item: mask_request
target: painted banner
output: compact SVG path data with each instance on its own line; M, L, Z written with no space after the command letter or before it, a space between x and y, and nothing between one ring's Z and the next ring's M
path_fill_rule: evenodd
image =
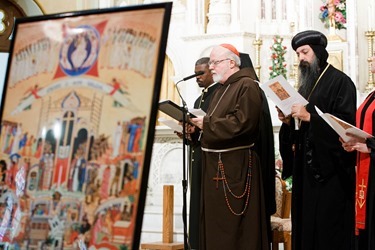
M154 132L171 7L171 3L163 3L93 11L27 18L16 21L2 101L0 149L0 243L12 249L138 249Z

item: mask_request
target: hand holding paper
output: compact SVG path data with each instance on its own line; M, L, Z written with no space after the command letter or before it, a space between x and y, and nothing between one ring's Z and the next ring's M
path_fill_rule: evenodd
M196 126L201 129L203 129L203 116L199 116L195 118L191 118L191 122Z
M328 113L323 113L316 105L315 108L317 112L323 119L325 121L329 124L344 141L344 142L348 142L351 138L350 134L362 139L363 141L367 138L369 138L373 137L372 135L336 117L335 116Z
M350 152L354 152L352 151L356 150L363 153L370 153L371 151L367 146L365 142L356 142L356 139L353 140L355 141L350 140L347 142L343 141L343 140L341 137L340 140L345 151ZM350 138L354 138L356 137L352 137Z
M295 90L286 80L281 74L265 83L259 85L264 91L267 96L271 99L284 114L286 116L291 115L291 108L293 104L300 104L304 106L308 104L308 101Z

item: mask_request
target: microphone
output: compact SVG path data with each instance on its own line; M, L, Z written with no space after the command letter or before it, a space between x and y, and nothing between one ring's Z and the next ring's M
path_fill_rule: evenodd
M187 110L187 105L185 101L180 92L178 85L180 82L184 81L186 80L183 79L179 80L179 81L175 83L175 87L180 98L181 98L183 106L184 109Z
M186 77L181 80L184 81L185 81L190 79L204 74L204 72L202 71L200 71L192 75Z
M205 73L202 71L200 71L192 75L186 77L182 79L177 82L176 82L175 86L178 93L182 101L184 107L187 111L187 105L179 90L179 88L177 86L180 82L188 80L197 76L203 75Z

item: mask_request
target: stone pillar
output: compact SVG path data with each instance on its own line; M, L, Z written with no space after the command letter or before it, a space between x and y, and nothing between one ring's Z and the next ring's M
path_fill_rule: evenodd
M214 33L222 33L226 30L230 31L231 15L231 1L229 0L210 0L209 10L208 17L207 33L211 34Z

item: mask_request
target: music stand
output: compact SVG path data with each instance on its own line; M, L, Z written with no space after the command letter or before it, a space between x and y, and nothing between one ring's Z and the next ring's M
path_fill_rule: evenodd
M180 92L177 86L178 83L185 80L181 80L176 83L176 88L179 95L182 101L183 105L182 107L171 101L167 100L159 102L159 110L175 119L176 120L182 123L182 128L183 150L183 177L182 181L183 197L183 208L182 215L183 219L184 235L184 249L191 249L190 244L188 240L187 229L187 185L186 170L187 166L186 165L186 144L187 146L186 132L185 128L187 123L192 124L188 120L189 117L197 117L189 113L187 105Z

